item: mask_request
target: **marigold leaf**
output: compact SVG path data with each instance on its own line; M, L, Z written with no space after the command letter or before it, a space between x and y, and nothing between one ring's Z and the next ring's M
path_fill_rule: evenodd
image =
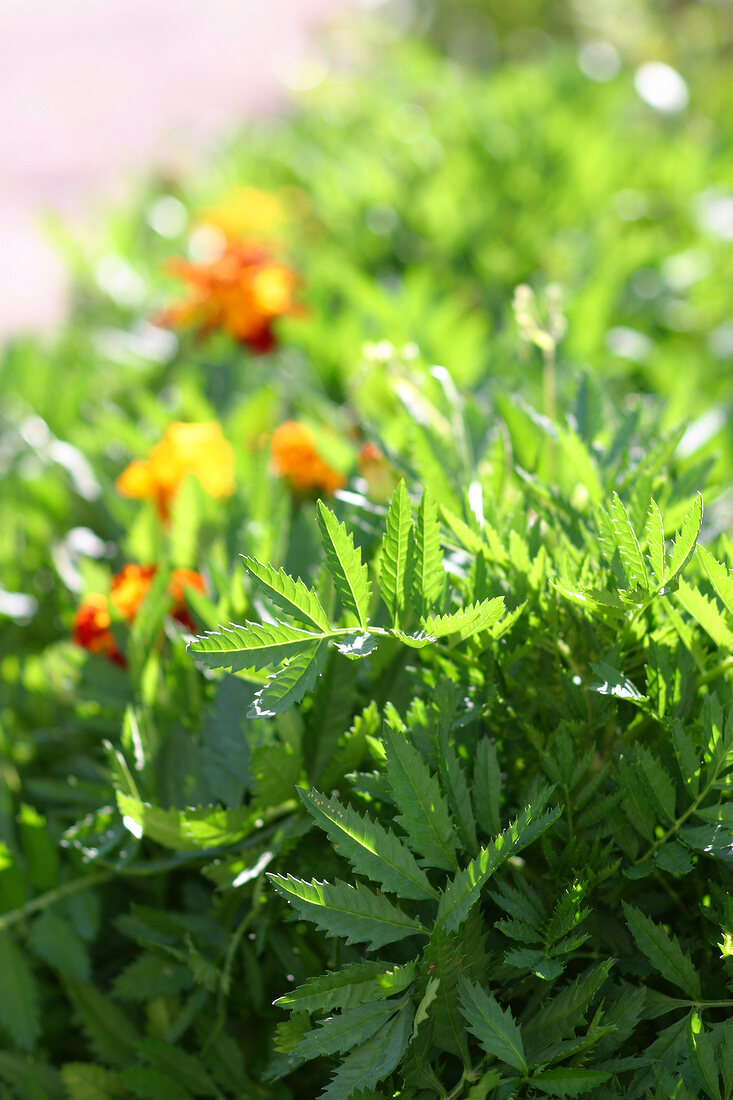
M322 543L331 575L344 607L355 615L362 629L366 629L370 602L370 586L367 567L362 561L360 551L354 546L353 535L347 532L345 525L337 520L336 515L319 499L317 517L322 539Z

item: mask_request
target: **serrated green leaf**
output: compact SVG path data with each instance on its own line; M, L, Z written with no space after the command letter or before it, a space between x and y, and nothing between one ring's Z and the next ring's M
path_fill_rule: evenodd
M51 966L72 977L88 981L90 974L89 948L66 919L52 909L48 909L37 918L32 927L28 942L35 955Z
M638 947L657 971L670 982L682 990L694 1000L698 1001L702 999L699 974L696 970L688 954L683 951L675 937L667 934L661 926L656 924L635 907L623 901L624 913L628 927Z
M676 598L709 636L716 645L724 649L733 649L733 633L715 601L703 594L700 590L681 578L675 594Z
M370 598L370 586L367 567L362 561L360 551L354 546L353 537L325 504L319 500L317 517L328 567L335 586L346 609L355 615L362 629L366 629L368 618Z
M695 798L699 791L701 772L701 764L699 756L691 739L688 735L679 719L673 719L670 725L670 732L679 770L683 781Z
M503 1010L494 997L479 986L462 975L459 979L460 1006L469 1028L487 1054L494 1056L526 1075L528 1071L520 1029L515 1022L509 1008Z
M595 1070L588 1070L569 1066L556 1069L546 1070L531 1077L531 1083L545 1095L560 1098L572 1098L580 1096L597 1088L609 1080L610 1074Z
M486 847L481 849L477 857L448 883L440 899L437 922L448 931L455 931L465 919L487 881L503 863L531 843L552 825L560 814L560 809L543 811L551 792L546 790L534 799L534 806L528 806L509 827Z
M702 523L703 511L703 502L702 495L698 492L692 505L684 519L682 526L673 543L666 580L668 586L678 577L689 561L694 553Z
M134 1065L118 1073L118 1078L126 1090L125 1095L131 1095L137 1100L192 1100L192 1094L183 1088L180 1084L167 1074L154 1067Z
M723 1100L720 1087L717 1062L714 1047L710 1036L705 1030L702 1021L697 1013L693 1012L689 1016L687 1036L691 1062L695 1068L700 1079L706 1096L713 1100Z
M114 1074L100 1066L84 1063L67 1063L61 1069L61 1076L68 1095L68 1100L120 1100L125 1094L123 1087L119 1084Z
M300 653L288 660L286 664L275 673L268 677L266 682L256 694L252 704L247 713L247 717L253 719L283 714L289 707L302 700L307 691L312 690L322 669L327 650L327 643L325 640L303 649Z
M500 802L502 781L495 743L487 737L482 737L477 746L473 782L473 789L476 814L479 824L486 834L493 835L501 831Z
M32 1050L41 1032L41 1025L37 986L33 975L24 953L7 932L0 932L0 972L3 992L0 998L0 1022L18 1047L24 1050Z
M413 1016L412 1006L408 1003L370 1039L350 1053L341 1064L328 1087L321 1093L321 1100L345 1100L358 1090L371 1089L394 1069L399 1062L409 1042Z
M406 842L412 850L422 856L429 866L451 870L456 868L456 839L447 804L439 785L422 756L409 742L401 729L393 728L388 719L385 723L383 735L386 752L386 770L395 803L399 811L397 821L406 833Z
M412 1039L416 1039L420 1025L428 1019L430 1007L437 996L440 984L440 978L434 977L428 980L424 994L416 1010L413 1026Z
M402 620L402 614L408 603L414 563L409 555L412 527L412 517L411 504L404 481L401 480L394 492L386 519L386 528L382 543L379 564L379 583L382 597L389 611L393 625L398 628Z
M430 614L442 596L446 581L440 542L440 527L436 505L427 487L424 491L418 511L414 534L414 564L412 572L412 592L415 611L420 618Z
M702 545L698 545L696 555L701 562L716 594L723 604L730 615L733 615L733 575L723 563L718 562L712 554Z
M634 766L646 785L661 818L666 818L668 823L674 823L676 819L676 790L671 778L661 763L649 749L637 742L634 748Z
M328 799L313 788L309 793L299 788L298 792L306 808L330 839L336 851L351 863L355 871L382 885L383 889L391 891L402 897L418 899L437 899L439 893L432 886L407 846L393 833L378 822L359 814L353 807L344 805L335 799Z
M278 893L292 904L298 914L312 921L328 935L344 937L347 944L364 942L374 949L424 931L420 924L386 899L360 883L353 886L338 880L333 884L313 880L309 882L286 876L270 874L268 878Z
M298 656L304 651L311 651L325 635L311 632L282 623L259 623L247 622L245 626L220 627L218 631L199 637L188 644L188 650L198 661L210 668L224 668L234 672L252 668L261 669Z
M666 564L663 520L656 502L651 498L644 531L647 545L650 563L656 580L657 587L661 587L665 583Z
M368 1001L389 997L402 991L414 981L416 974L415 962L387 967L382 961L364 961L352 964L336 972L315 976L296 989L280 997L274 1003L295 1011L328 1011L334 1008L351 1008Z
M401 1008L403 1001L381 1000L375 1003L365 1004L345 1010L322 1021L318 1027L309 1031L301 1042L294 1047L291 1053L300 1058L307 1060L323 1055L342 1054L371 1038L388 1019Z
M482 630L491 628L500 620L504 612L504 601L503 596L468 605L455 612L439 616L431 616L423 618L421 625L427 634L436 639L452 636L465 639Z
M307 587L301 579L294 579L281 568L276 569L268 564L264 564L249 556L243 556L243 562L246 570L254 578L276 606L288 612L292 617L313 627L318 632L329 632L330 626L328 618L315 591Z
M650 586L648 573L637 537L624 506L617 493L613 492L612 498L609 510L609 516L614 538L624 570L631 588L639 588L647 591Z
M96 1059L111 1066L124 1066L135 1060L139 1036L129 1016L93 985L73 979L67 979L65 985L83 1032Z
M159 1071L168 1075L190 1094L197 1097L210 1097L215 1094L215 1087L212 1078L200 1060L177 1046L157 1039L147 1038L140 1043L139 1050L141 1055Z
M556 1041L573 1037L576 1028L585 1022L588 1009L606 981L612 964L611 959L590 968L554 996L550 1001L543 1004L535 1014L528 1020L523 1029L529 1053L550 1041Z

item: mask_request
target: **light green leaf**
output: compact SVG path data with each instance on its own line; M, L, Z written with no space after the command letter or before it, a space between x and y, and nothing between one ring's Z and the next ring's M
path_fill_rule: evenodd
M733 645L733 633L715 601L707 597L696 587L691 585L681 578L675 594L677 599L710 637L717 646L724 649L731 649Z
M282 623L258 623L249 622L244 626L230 625L196 639L188 644L188 651L200 662L210 668L226 668L234 672L251 668L261 669L297 656L306 648L311 648L325 636L311 632Z
M268 677L264 686L256 693L253 703L247 713L248 718L272 717L285 712L290 706L301 701L306 692L313 688L322 669L327 649L327 642L323 640L303 650L298 655L288 660L284 667Z
M675 937L666 933L662 926L656 924L635 907L623 901L623 908L627 924L638 947L656 970L670 982L685 992L688 996L697 1001L701 1000L700 976L687 953L683 951Z
M328 836L338 853L350 861L355 871L381 884L384 889L391 891L402 897L418 899L437 899L438 893L430 883L409 849L396 835L378 822L359 814L353 807L344 805L335 799L327 799L313 788L309 793L299 788L298 793L309 812Z
M68 1095L68 1100L117 1100L125 1096L125 1091L110 1071L96 1065L81 1063L67 1063L61 1069L61 1076Z
M423 931L422 926L379 894L358 882L355 887L338 880L333 884L313 880L309 882L286 876L270 874L269 878L276 891L290 903L299 915L312 921L329 936L344 937L347 944L365 942L372 948L377 948Z
M495 998L478 985L462 975L459 979L459 988L461 1009L470 1030L475 1036L486 1053L499 1059L526 1075L528 1071L520 1029L515 1022L509 1008L503 1010Z
M279 998L273 1003L297 1011L329 1011L334 1008L351 1008L371 1000L386 998L402 991L415 980L417 967L415 962L388 967L381 961L365 961L349 965L338 971L313 977L297 988Z
M725 607L729 614L733 615L733 574L728 570L727 566L717 561L713 555L703 546L699 545L697 549L697 557L701 562L715 592Z
M318 500L318 521L327 562L331 576L345 608L355 614L362 629L366 629L370 602L370 589L367 566L362 564L361 553L354 545L353 537L325 504Z
M650 586L648 573L636 534L632 526L625 508L618 495L614 492L609 510L609 514L614 538L622 564L631 588L637 588L648 590Z
M432 616L424 618L421 623L423 629L434 639L455 636L460 639L465 639L482 630L491 628L500 620L504 610L504 600L502 596L492 599L486 599L463 608L455 612L436 617Z
M386 754L386 770L395 803L399 811L397 821L406 833L406 843L431 866L451 870L457 866L455 833L446 802L439 785L422 756L407 740L406 733L396 727L397 723L388 713L383 732Z
M671 584L680 574L691 558L695 550L702 523L703 511L703 496L698 492L693 503L684 520L681 528L673 543L669 568L666 580L667 585Z
M294 579L282 569L276 569L269 565L264 564L249 556L243 556L243 562L247 571L267 594L272 603L286 611L293 617L315 628L319 632L328 632L330 628L328 618L315 591L307 587L301 579Z
M417 516L414 537L414 569L412 578L414 607L418 616L424 617L430 613L442 596L446 580L440 543L440 525L436 506L427 487L423 493Z
M666 564L663 520L656 502L651 498L644 531L647 544L649 559L658 587L662 586L665 582Z
M394 492L386 519L386 528L382 543L379 564L379 581L382 597L389 611L393 625L399 627L403 613L408 601L411 579L412 563L408 566L412 527L411 504L404 480L401 480Z
M417 1038L418 1031L420 1024L428 1019L430 1007L437 995L440 984L440 978L434 977L428 980L424 994L416 1010L413 1027L412 1038L413 1040Z

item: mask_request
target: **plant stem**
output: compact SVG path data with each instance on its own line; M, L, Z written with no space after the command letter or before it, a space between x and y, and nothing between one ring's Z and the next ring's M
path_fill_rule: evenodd
M19 908L0 915L0 932L4 931L16 924L21 922L36 913L42 911L69 896L100 884L113 878L113 872L105 871L66 883L29 901Z

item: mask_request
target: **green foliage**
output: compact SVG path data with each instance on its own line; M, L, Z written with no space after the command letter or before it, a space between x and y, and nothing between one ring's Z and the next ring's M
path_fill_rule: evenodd
M373 74L335 72L291 118L237 141L197 178L151 184L132 213L114 215L88 256L74 253L80 286L75 316L55 347L20 341L2 359L1 639L0 782L0 1095L15 1100L287 1100L320 1096L340 1100L532 1100L551 1098L733 1098L733 809L733 594L729 499L728 253L713 216L730 184L730 113L702 46L684 70L694 96L689 114L663 119L634 91L631 52L620 46L621 72L607 83L587 79L566 42L485 73L365 29L360 47ZM277 327L278 347L262 358L220 333L201 340L165 332L147 320L173 293L159 269L188 239L159 232L161 206L190 220L242 183L276 191L287 210L278 245L301 274L306 310ZM153 506L123 499L113 485L127 462L148 452L171 421L220 421L234 449L236 492L219 502L187 476L162 523ZM79 598L109 589L110 576L127 560L158 567L133 624L113 610L110 629L127 667L68 644ZM307 422L346 483L325 502L278 477L262 440L291 416ZM98 280L105 259L121 264L143 289L138 303L113 298ZM520 316L521 352L509 306L513 287L531 272L540 292ZM186 590L184 614L168 589L172 567L200 570L206 591ZM384 463L377 487L356 461L362 441L378 444ZM490 5L502 50L512 52L511 13ZM566 290L568 334L554 292L540 293L554 279ZM452 4L431 5L437 27ZM699 415L690 432L669 425Z

